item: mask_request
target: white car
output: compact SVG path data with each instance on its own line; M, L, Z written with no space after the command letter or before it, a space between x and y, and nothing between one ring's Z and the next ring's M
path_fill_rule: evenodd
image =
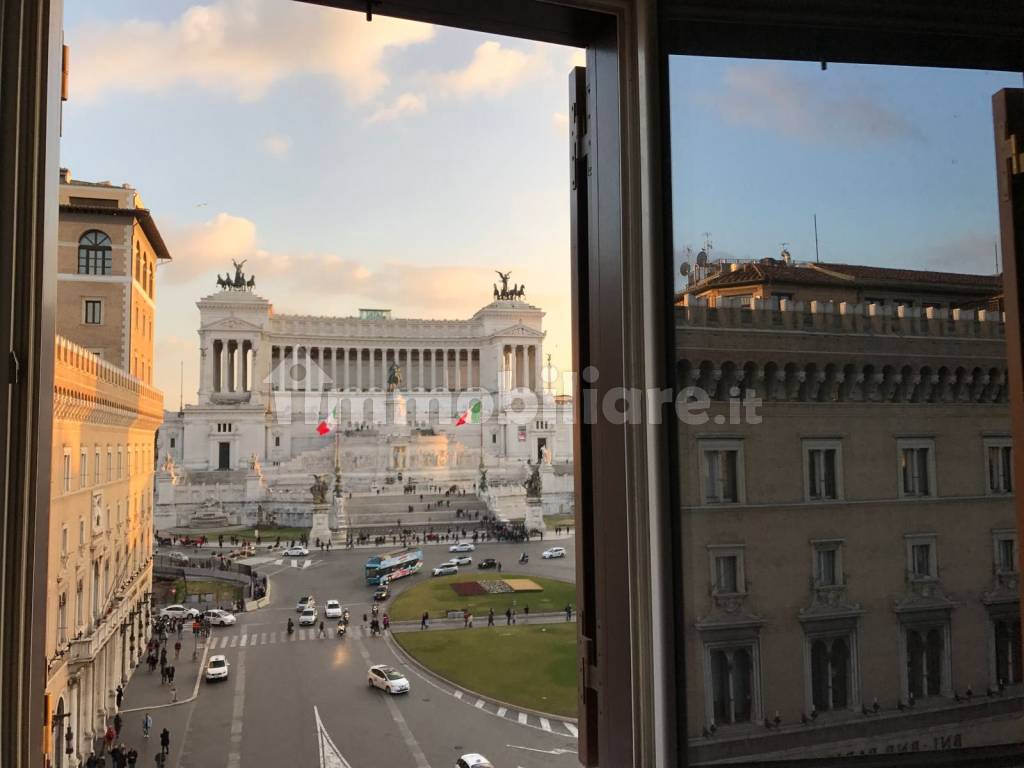
M314 607L316 604L315 598L310 595L301 597L300 598L296 606L296 612L301 613L309 607Z
M451 564L459 566L470 565L473 561L472 557L465 555L450 558L445 564Z
M318 613L316 607L308 607L300 614L299 623L300 626L310 625L314 625L318 618Z
M283 556L298 557L306 556L309 554L309 550L302 546L297 546L286 549L282 552Z
M566 550L562 547L553 547L546 550L541 554L543 559L561 558L566 556Z
M343 609L339 601L335 600L327 600L325 604L325 618L341 618L343 613Z
M432 569L432 576L441 576L458 574L459 570L458 566L450 563L445 563Z
M160 615L162 617L178 619L181 618L196 618L200 616L200 611L195 608L187 608L180 604L176 604L167 606L161 610Z
M210 657L205 673L205 677L208 682L227 679L230 666L224 655L215 655Z
M449 548L449 552L459 553L464 552L471 552L475 551L475 545L468 542L461 542L451 545Z
M171 552L167 553L167 557L172 561L184 565L188 565L191 559L186 555L180 552Z
M204 615L211 625L231 626L235 624L237 619L235 615L226 611L218 609L211 609L206 611Z
M368 674L368 686L375 687L386 691L390 694L408 693L410 689L409 682L402 674L392 667L388 665L381 664L370 667Z
M486 758L480 754L476 753L469 753L460 757L455 764L455 768L493 768L493 764Z

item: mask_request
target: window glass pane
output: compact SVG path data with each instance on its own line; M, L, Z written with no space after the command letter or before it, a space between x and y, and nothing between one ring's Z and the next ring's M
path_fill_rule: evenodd
M677 474L681 523L674 551L682 564L682 621L687 639L678 652L687 683L682 737L691 765L867 753L918 738L920 709L954 710L970 685L975 695L1012 678L1021 652L1005 604L1017 605L1012 545L993 536L1016 527L1011 488L1005 337L992 98L1001 88L1024 86L1021 74L674 56L668 59L676 386L707 399L703 414L677 420ZM1018 741L1021 724L1016 715L983 716L963 706L936 728L938 736L976 745ZM717 595L728 582L724 556L709 570L708 547L743 546L736 596Z

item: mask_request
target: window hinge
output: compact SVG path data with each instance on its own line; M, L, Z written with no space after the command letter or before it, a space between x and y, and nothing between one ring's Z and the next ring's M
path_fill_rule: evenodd
M14 384L19 383L20 371L20 363L17 355L14 350L10 350L9 355L9 383Z

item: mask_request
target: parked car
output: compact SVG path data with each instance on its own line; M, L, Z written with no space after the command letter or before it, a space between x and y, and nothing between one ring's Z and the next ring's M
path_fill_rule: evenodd
M475 545L469 542L460 542L452 545L449 548L449 552L458 553L475 551Z
M432 569L432 576L441 576L458 574L459 570L458 566L450 563L446 563Z
M208 682L219 680L227 680L230 666L224 655L214 655L209 659L205 673L205 677Z
M485 558L478 563L478 569L493 569L497 567L497 560L494 558Z
M312 595L300 597L300 598L296 606L296 612L302 613L307 607L314 607L316 603L315 599Z
M300 546L296 546L284 550L282 554L289 557L301 557L309 555L309 551L306 547Z
M190 562L190 558L186 555L180 552L172 551L166 555L168 559L177 564L182 565L188 565Z
M566 557L566 550L562 547L553 547L546 550L542 553L542 558L547 559Z
M410 689L409 681L399 672L391 666L382 664L372 666L368 671L368 686L386 690L389 694L408 693Z
M210 609L205 612L204 616L209 622L212 625L230 626L235 624L237 620L235 615L229 612L219 609Z
M343 610L339 601L331 599L333 600L328 600L325 604L325 618L339 618L342 616Z
M386 601L389 597L390 593L389 586L385 584L378 587L373 594L373 598L374 602L379 602Z
M455 764L455 768L493 768L493 764L485 757L478 753L470 753L461 756Z
M195 608L187 608L180 604L175 604L164 607L159 614L162 617L178 619L181 618L196 618L200 615L200 611Z
M318 618L318 612L316 608L311 605L304 610L300 615L299 622L300 626L314 625Z
M460 566L469 565L471 564L473 560L471 556L465 555L459 555L449 559L447 562L453 564Z

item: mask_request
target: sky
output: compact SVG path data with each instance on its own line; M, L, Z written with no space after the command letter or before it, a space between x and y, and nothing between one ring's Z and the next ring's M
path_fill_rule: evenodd
M994 273L998 224L991 97L999 88L1023 86L1021 74L834 64L822 70L819 62L781 62L672 56L670 62L670 108L673 208L673 244L678 265L689 245L696 254L710 231L714 257L750 259L779 256L783 242L796 260L815 260L814 215L818 226L818 252L822 261L986 274Z
M61 162L78 179L132 184L151 210L174 258L158 271L155 380L171 409L178 406L180 365L184 364L184 402L194 402L198 383L198 299L215 292L216 274L232 271L231 259L248 259L244 270L256 278L256 290L280 313L354 315L360 307L391 308L395 317L466 318L491 301L496 269L512 272L511 281L526 285L526 300L545 310L546 347L556 368L567 370L571 359L567 81L571 67L582 64L582 51L377 17L368 24L363 15L281 0L135 1L65 0L65 41L71 48L70 100L64 106Z

